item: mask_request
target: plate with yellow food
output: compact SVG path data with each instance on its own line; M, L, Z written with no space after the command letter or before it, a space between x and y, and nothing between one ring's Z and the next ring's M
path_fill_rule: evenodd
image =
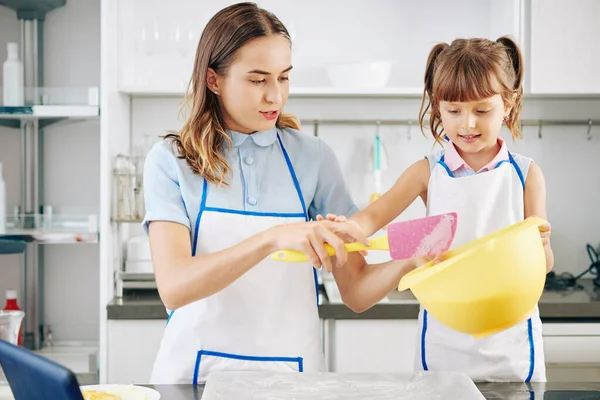
M101 385L80 386L84 400L160 400L160 393L153 389L141 386L121 384L105 384Z

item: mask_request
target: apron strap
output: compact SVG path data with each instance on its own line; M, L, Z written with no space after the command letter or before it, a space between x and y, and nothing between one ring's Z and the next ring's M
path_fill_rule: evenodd
M280 137L279 133L277 133L277 139L282 150L282 152L286 161L287 166L290 173L301 204L306 221L309 220L307 211L305 203L301 189L291 161L285 148Z

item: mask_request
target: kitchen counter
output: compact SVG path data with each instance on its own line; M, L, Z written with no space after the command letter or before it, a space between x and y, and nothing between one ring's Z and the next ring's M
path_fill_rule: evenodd
M586 322L600 322L600 290L595 290L591 280L580 280L585 289L563 292L545 291L540 300L539 305L541 318L545 321ZM327 295L322 294L320 298L319 312L321 319L417 319L419 306L417 301L410 291L399 292L395 290L384 300L363 313L355 313L343 304L335 290L328 285ZM152 290L142 292L128 293L121 299L115 298L108 304L107 309L108 319L121 320L150 319L167 319L167 313L156 291Z
M504 383L482 383L477 386L486 399L530 399L559 400L576 399L583 400L600 399L600 383L558 383L534 384ZM148 385L161 393L161 399L170 400L202 400L203 385L160 385L152 386Z

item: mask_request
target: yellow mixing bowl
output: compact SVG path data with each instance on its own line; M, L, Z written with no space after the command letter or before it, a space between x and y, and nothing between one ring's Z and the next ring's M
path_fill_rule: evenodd
M546 274L546 264L545 253L538 227L548 222L540 218L532 217L480 238L446 253L444 260L434 265L433 261L422 266L405 275L400 282L398 290L402 291L410 288L423 307L438 321L450 328L479 338L491 335L511 327L529 317L533 311L543 292Z

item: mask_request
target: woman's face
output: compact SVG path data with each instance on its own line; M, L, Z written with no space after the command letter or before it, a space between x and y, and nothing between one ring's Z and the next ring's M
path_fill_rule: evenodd
M211 75L215 75L218 97L224 120L228 129L244 133L268 130L273 128L288 98L289 92L289 73L291 69L291 51L290 44L283 36L275 35L253 39L243 46L235 53L234 59L225 76L218 76L209 70L208 79L210 88Z

